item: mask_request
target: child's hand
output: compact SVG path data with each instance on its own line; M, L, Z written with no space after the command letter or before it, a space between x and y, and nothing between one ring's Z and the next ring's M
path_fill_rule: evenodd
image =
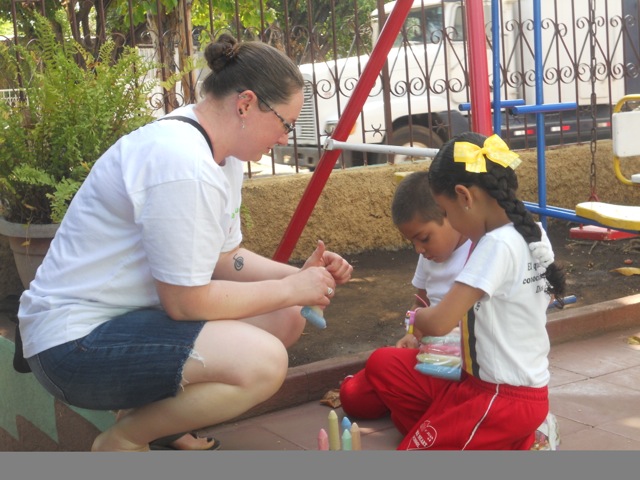
M398 348L418 348L419 344L419 343L416 337L412 334L407 333L406 335L397 342L395 346Z

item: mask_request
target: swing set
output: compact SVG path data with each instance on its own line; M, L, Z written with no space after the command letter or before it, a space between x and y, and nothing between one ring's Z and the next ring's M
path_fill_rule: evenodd
M591 193L589 201L580 203L572 210L546 205L545 156L544 136L537 136L537 157L539 197L538 203L524 202L529 210L539 215L542 223L546 227L546 216L577 222L581 226L570 229L570 237L597 240L613 240L638 236L640 232L640 206L622 206L601 202L596 194L595 155L596 148L595 125L596 120L593 114L593 126L591 144ZM625 185L640 185L640 174L633 174L629 180L622 173L620 162L623 158L629 159L640 154L640 141L634 135L634 123L639 120L640 111L623 111L624 106L640 99L640 95L628 95L619 100L614 109L612 116L613 167L617 178ZM536 105L528 106L513 106L514 113L536 113L537 131L544 132L544 113L554 111L577 108L575 103L567 103L551 105L544 103L542 86L543 58L541 35L541 7L540 0L534 0L533 5L534 60L535 64ZM592 113L595 107L596 58L595 0L589 0L590 50L590 72ZM491 35L494 42L494 66L499 66L499 33L495 27ZM492 1L493 26L498 25L498 1ZM494 92L499 92L499 68L494 68ZM494 120L499 121L500 116L494 116ZM497 125L496 131L501 131Z
M470 103L460 107L471 111L472 130L488 136L501 130L501 109L509 107L515 113L535 113L537 132L544 132L544 113L575 109L576 103L545 104L543 99L541 13L540 0L533 0L533 14L536 104L524 105L524 101L500 101L500 56L499 1L493 0L491 5L493 53L493 104L489 97L489 77L486 56L486 40L482 0L466 0L465 6L468 35L470 94ZM288 261L342 150L350 149L359 151L433 157L437 153L436 149L345 143L352 126L356 121L410 9L412 2L397 2L385 23L377 42L357 84L331 137L325 145L324 151L273 258L282 262ZM546 205L545 142L544 134L536 137L538 177L538 203L524 202L527 209L540 217L541 222L546 229L546 216L578 223L582 226L571 231L573 235L592 239L612 239L623 238L640 235L640 206L623 206L600 202L595 192L595 135L592 135L592 191L589 201L578 204L574 210ZM640 95L627 95L620 100L612 112L613 166L617 178L625 185L640 187L640 172L627 178L622 172L621 161L640 154L640 139L636 139L640 110L623 110L624 106L640 100ZM595 86L595 1L590 0L591 83L593 92Z
M631 103L640 101L639 93L626 96L619 100L614 109L612 116L613 169L617 179L624 185L640 187L640 173L633 174L628 177L623 173L621 162L626 159L640 156L640 143L637 130L640 120L640 110L623 110L624 106ZM596 200L581 203L576 206L576 215L596 221L602 225L613 228L618 229L619 235L611 239L624 238L637 235L632 233L624 235L624 231L640 232L640 206L626 206L616 205L600 202Z

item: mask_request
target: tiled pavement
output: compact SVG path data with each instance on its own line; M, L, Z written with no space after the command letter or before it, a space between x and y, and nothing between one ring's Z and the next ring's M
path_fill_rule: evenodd
M640 335L640 325L607 333L591 338L563 343L552 347L550 356L552 379L550 386L551 411L558 417L561 437L560 450L640 450L640 346L627 344L629 336ZM210 433L220 440L224 450L317 450L317 435L320 428L328 428L328 414L332 408L315 400L303 404L250 418L211 429ZM362 433L362 448L368 450L394 450L401 438L389 419L385 418L377 421L357 421ZM339 407L336 411L340 419L344 415Z

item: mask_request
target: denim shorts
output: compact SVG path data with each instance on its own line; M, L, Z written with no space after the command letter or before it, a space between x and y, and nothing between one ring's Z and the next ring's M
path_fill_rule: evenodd
M134 408L176 395L181 387L183 367L193 350L195 341L206 322L202 321L174 321L162 310L142 309L126 313L102 324L85 337L49 349L27 360L35 376L48 392L62 401L76 407L97 410L114 410Z

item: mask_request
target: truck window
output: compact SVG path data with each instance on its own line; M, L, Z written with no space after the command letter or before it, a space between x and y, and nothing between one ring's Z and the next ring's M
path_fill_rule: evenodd
M465 41L466 37L466 20L464 6L458 6L455 8L453 30L449 35L451 41ZM491 38L491 6L486 4L483 5L483 10L485 26L485 33L487 38Z
M425 43L438 43L442 40L443 34L443 12L441 6L422 9L420 8L409 12L402 29L394 43L394 47L400 47L403 43L403 39L406 38L407 43L420 44ZM427 25L425 26L423 35L423 25Z
M454 20L454 31L450 35L452 40L459 41L465 41L465 34L464 11L463 7L458 7L455 9Z

